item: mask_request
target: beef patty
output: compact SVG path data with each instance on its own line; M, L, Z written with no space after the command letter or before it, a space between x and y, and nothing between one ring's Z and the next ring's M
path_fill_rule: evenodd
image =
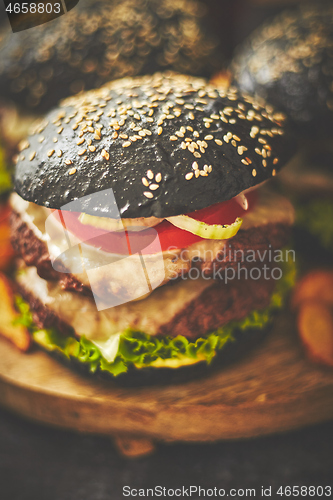
M29 303L36 323L41 329L54 327L64 334L84 335L91 340L105 338L130 328L152 335L173 336L182 335L190 339L195 339L234 320L240 320L255 310L262 310L268 306L276 283L275 279L266 279L262 271L260 279L247 279L244 275L239 279L234 279L226 283L221 280L190 279L182 280L157 288L145 299L119 305L97 314L93 298L80 296L73 292L63 292L59 295L60 285L55 282L46 282L37 275L35 268L24 268L17 278L20 293ZM83 319L81 310L85 311Z

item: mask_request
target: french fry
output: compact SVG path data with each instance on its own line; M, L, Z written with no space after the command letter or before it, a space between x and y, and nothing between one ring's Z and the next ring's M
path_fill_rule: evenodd
M309 300L313 300L325 303L332 307L333 305L333 271L318 270L317 271L313 271L306 275L295 287L292 299L292 309L297 310L305 302Z
M14 304L14 296L10 282L6 276L0 273L0 334L12 342L16 347L22 351L27 351L31 344L31 338L29 333L25 327L19 324L13 324L18 317L18 313L15 309Z
M302 303L298 316L298 331L309 358L314 361L326 365L333 366L333 316L331 310L325 303L316 301L308 301Z

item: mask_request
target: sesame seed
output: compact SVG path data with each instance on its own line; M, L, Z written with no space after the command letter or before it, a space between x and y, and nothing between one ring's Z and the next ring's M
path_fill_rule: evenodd
M188 131L193 132L193 128L190 126L188 126L186 127Z
M192 168L193 170L197 170L199 167L197 162L195 160L192 164Z
M122 145L122 147L126 148L124 147L129 147L131 145L131 141L125 141Z
M221 140L217 139L216 138L214 142L216 143L216 144L221 146L223 143Z
M157 184L152 184L148 187L152 190L155 190L159 188L159 185Z
M191 120L194 120L195 118L194 114L191 112L190 111L189 115L188 115Z
M119 134L119 138L126 139L128 139L128 135L123 133L121 134Z
M195 151L193 154L196 158L201 158L201 154Z
M262 161L262 164L265 168L267 166L267 162L264 158Z
M58 150L57 155L59 157L61 157L63 153L62 150Z
M148 178L148 179L152 180L154 178L154 174L153 174L152 170L148 170L146 174Z
M88 147L88 148L90 152L94 152L96 149L96 147L91 145L91 146Z
M83 149L79 151L78 154L80 156L82 156L86 151L86 149Z
M192 173L194 172L190 172L186 174L185 177L186 180L191 180L194 174Z
M26 140L24 140L20 142L19 147L20 148L18 148L20 152L21 152L30 147L30 145L28 141Z
M51 150L47 153L47 156L50 157L54 154L55 150L53 149Z
M241 155L246 151L248 150L246 149L249 149L244 146L238 146L237 149L238 154Z
M67 165L71 165L72 163L72 161L68 159L66 159L64 163Z
M31 161L35 158L36 154L35 150L34 152L31 153L29 157L30 162Z
M213 140L214 139L213 135L209 135L211 134L207 135L203 138L206 140Z
M274 158L273 160L273 164L276 165L279 161L279 159L278 158Z
M149 192L147 192L147 191L143 193L145 197L150 198L150 199L153 198L153 193Z
M110 156L108 152L104 149L102 149L101 154L101 155L104 159L109 160Z
M208 176L208 173L206 171L202 170L200 170L200 176Z
M194 131L193 134L193 136L197 138L201 136L200 135L198 131Z
M77 168L73 168L69 170L68 174L71 175L75 174L77 170L75 169Z
M276 175L276 171L274 168L272 171L272 176L275 176Z
M259 132L259 127L255 126L254 125L251 129L250 135L254 138Z
M53 142L56 143L58 142L58 140L55 136L55 138L53 138Z
M85 140L85 138L80 139L78 142L77 140L77 145L81 145Z
M147 187L149 186L149 184L148 180L144 177L142 179L142 184Z
M162 177L161 173L158 173L157 175L156 173L155 180L157 183L161 182L162 178Z
M45 139L45 137L44 136L40 136L38 140L41 144Z
M231 144L235 147L237 147L237 143L233 138L231 141Z
M254 178L257 174L256 169L253 169L252 171L252 175Z
M96 140L101 140L101 137L98 135L96 134L92 137Z
M163 131L163 129L160 125L158 128L158 135L161 135Z
M197 178L201 175L200 174L199 168L197 171L196 169L194 173L196 178Z
M146 135L145 131L141 130L138 132L139 136L143 137L147 136Z
M177 140L177 136L173 135L171 136L170 137L171 142L172 141L176 141Z
M205 164L203 168L205 172L208 172L209 168L207 164Z
M57 131L58 134L61 134L63 130L63 127L60 127Z

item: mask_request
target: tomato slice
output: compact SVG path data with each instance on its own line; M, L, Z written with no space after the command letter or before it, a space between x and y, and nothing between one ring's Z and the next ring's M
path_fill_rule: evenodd
M166 220L152 228L147 229L136 233L127 231L121 232L110 232L106 230L89 225L83 224L78 220L80 213L55 210L54 215L57 219L67 229L83 242L110 253L125 254L129 253L129 246L131 246L133 252L133 244L134 238L141 242L137 245L134 241L134 246L139 246L144 250L141 252L147 254L156 252L156 245L152 244L152 240L157 233L159 242L158 249L165 251L180 248L185 248L199 241L205 241L201 237L184 230L178 228ZM235 221L237 217L242 217L250 211L255 204L257 197L257 193L254 190L246 195L250 206L246 211L233 199L187 214L194 219L202 221L208 224L231 224Z

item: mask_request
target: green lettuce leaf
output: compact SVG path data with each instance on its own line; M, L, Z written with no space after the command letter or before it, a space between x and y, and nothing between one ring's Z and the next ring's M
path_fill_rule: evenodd
M296 214L296 224L311 234L316 237L320 244L326 249L333 252L333 202L329 200L314 200L297 207Z
M275 291L272 296L270 304L266 309L252 312L245 318L238 321L234 321L194 341L189 340L183 336L171 337L172 336L160 337L151 336L141 332L128 329L121 334L118 351L115 360L110 363L102 355L99 349L89 340L83 336L78 339L71 337L65 337L54 329L38 329L34 323L29 306L22 298L18 296L16 302L20 315L18 321L30 330L36 343L50 351L56 351L70 359L75 359L84 364L88 365L91 372L99 370L108 372L115 376L127 371L129 367L134 366L138 368L148 367L158 360L179 360L190 359L199 361L204 360L209 363L216 354L228 343L234 341L234 334L238 331L251 331L265 328L270 323L273 313L282 307L287 293L294 284L296 272L294 262L284 263L283 276L277 283Z
M10 172L8 170L4 152L2 148L0 146L0 195L5 193L9 191L12 187L11 176Z

